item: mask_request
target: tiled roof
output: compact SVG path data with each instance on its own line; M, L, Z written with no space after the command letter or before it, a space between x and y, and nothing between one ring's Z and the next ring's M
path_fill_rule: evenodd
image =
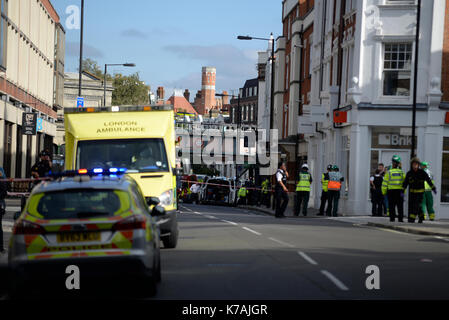
M174 107L175 112L184 112L191 113L196 115L198 114L196 110L193 107L186 99L184 96L180 96L174 95L175 96L171 96L168 100L167 103L172 104Z

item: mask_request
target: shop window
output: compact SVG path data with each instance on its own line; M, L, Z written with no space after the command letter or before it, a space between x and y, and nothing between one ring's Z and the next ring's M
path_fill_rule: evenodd
M389 43L384 45L384 60L383 83L383 94L386 96L410 96L411 71L412 51L412 43Z
M441 190L441 202L444 202L449 203L449 137L444 137L443 140L443 144L442 165Z

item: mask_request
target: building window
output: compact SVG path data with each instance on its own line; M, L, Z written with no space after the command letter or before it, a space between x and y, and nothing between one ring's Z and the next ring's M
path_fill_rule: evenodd
M442 165L441 190L441 202L449 203L449 137L444 137L443 140L443 144Z
M394 44L384 44L384 61L383 84L383 94L386 96L410 96L411 72L412 50L412 43L398 43Z

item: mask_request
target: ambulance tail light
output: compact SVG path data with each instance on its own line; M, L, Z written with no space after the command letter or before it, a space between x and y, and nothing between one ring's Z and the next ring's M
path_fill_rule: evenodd
M146 220L144 216L140 215L133 215L118 222L113 226L113 230L118 231L128 230L141 229L146 229Z
M45 234L45 230L42 226L23 220L21 220L14 226L13 233L15 235L25 234L28 235L36 235Z

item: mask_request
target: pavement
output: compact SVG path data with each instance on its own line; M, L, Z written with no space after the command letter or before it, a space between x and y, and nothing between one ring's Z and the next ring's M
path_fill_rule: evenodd
M435 221L426 220L421 224L417 224L417 218L415 223L407 223L407 217L405 217L403 223L397 222L391 222L387 216L381 217L368 216L368 215L353 216L341 214L337 217L327 217L317 216L319 210L313 208L309 208L307 217L300 216L295 218L291 212L286 212L287 217L300 219L307 218L322 218L329 219L346 223L357 224L377 227L386 228L397 231L423 235L429 235L445 237L449 237L449 220L444 219ZM254 210L265 214L274 216L275 212L270 208L266 208L266 206L238 206L247 210Z

